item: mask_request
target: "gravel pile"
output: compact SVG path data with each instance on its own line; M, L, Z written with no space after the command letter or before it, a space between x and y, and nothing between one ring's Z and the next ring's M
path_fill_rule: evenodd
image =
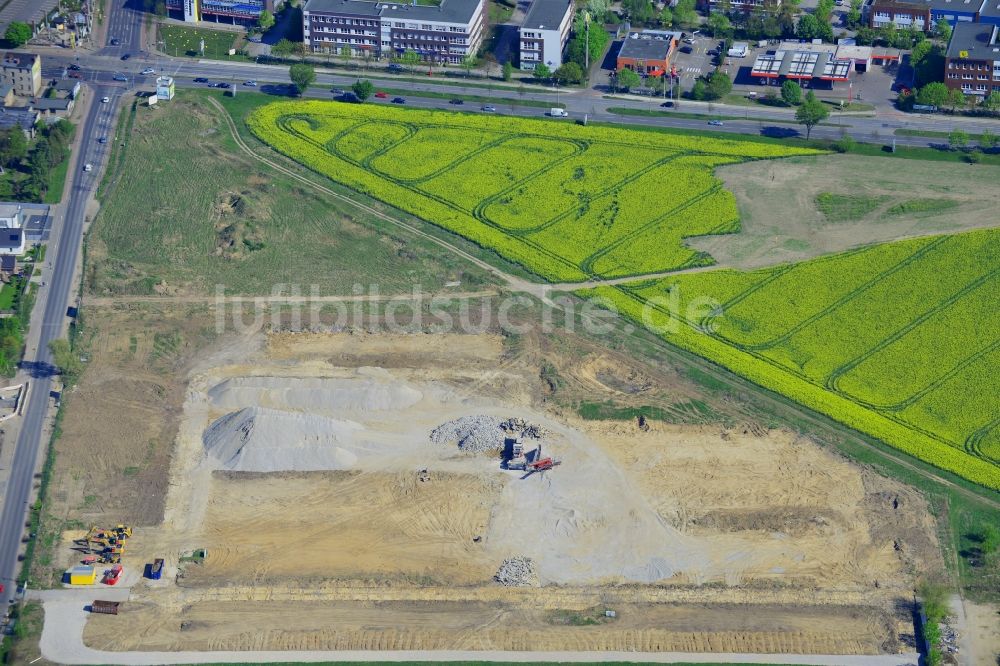
M540 585L533 561L529 557L517 556L504 560L494 576L494 580L502 586L519 587L530 587Z
M504 419L487 415L471 415L461 417L443 424L432 431L430 435L431 441L438 444L456 444L461 450L476 453L482 453L500 451L503 447L505 438L518 435L529 438L539 439L545 435L543 428L515 417Z

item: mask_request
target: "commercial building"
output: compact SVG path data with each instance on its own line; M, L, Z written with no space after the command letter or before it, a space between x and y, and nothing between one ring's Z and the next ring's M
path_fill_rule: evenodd
M675 54L682 35L678 32L660 31L630 32L623 42L617 58L616 66L618 70L625 68L634 70L638 73L656 76L661 76L670 69L670 62Z
M522 24L519 29L519 67L524 70L532 70L541 62L553 69L558 68L563 62L562 56L571 31L574 5L573 0L533 0Z
M945 56L945 65L944 82L948 88L961 90L964 94L982 98L993 92L1000 92L1000 26L994 25L961 23L955 26Z
M777 82L789 79L808 86L817 84L831 86L835 83L848 81L850 73L854 70L856 56L852 51L858 47L851 47L852 53L838 53L843 47L838 45L782 42L777 49L757 56L750 73L751 77L756 78L762 82L773 80Z
M307 50L316 53L341 53L343 48L348 48L353 56L389 57L413 50L425 61L459 64L464 58L477 52L485 34L486 11L485 0L443 0L439 6L430 6L362 0L309 0L303 11L303 33Z
M2 69L2 83L12 87L15 95L27 97L35 97L40 91L42 86L41 75L41 57L36 54L24 52L9 51L3 54Z
M1000 24L1000 2L996 0L868 0L863 9L869 27L880 28L890 24L902 29L914 28L927 32L932 31L941 19L954 26L962 22Z
M179 19L189 22L207 21L222 22L240 25L251 25L257 22L263 10L274 11L274 0L166 0L166 7L170 18Z

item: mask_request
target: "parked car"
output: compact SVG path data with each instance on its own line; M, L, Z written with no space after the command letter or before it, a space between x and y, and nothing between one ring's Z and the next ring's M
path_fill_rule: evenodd
M68 69L71 71L77 71L81 70L81 66L75 63L70 65L69 64Z
M248 80L243 83L244 86L251 87L257 87L258 85L256 80Z
M396 97L392 99L392 103L397 104L405 104L406 102L405 98L401 97Z
M687 38L683 39L683 41L684 44L692 45L695 43L693 39L691 38Z
M693 50L691 46L683 46L679 49L682 53L689 54L693 52Z
M94 166L90 163L85 163L83 171L88 172L92 171L93 167Z
M113 76L113 80L123 82L128 80L128 78L125 74L116 72Z
M106 96L104 96L101 100L102 103L109 103L110 101L110 97Z
M107 142L107 138L106 136L102 136L98 138L98 143L101 144L106 144Z
M141 72L141 75L147 75L154 74L156 70L150 67L146 67L148 68L144 68Z
M193 80L196 83L208 83L208 79L204 77L198 77Z
M715 126L722 126L724 125L723 121L719 120L710 120L709 122L708 120L708 125Z
M130 59L130 54L128 53L126 53L120 57L122 61L126 61Z
M484 112L492 113L496 112L496 107L492 105L485 105L480 109Z
M383 91L379 91L374 94L374 97L382 99L388 98L388 94Z
M398 64L393 63L387 66L387 72L398 73L403 71L403 67Z
M454 98L450 100L449 99L449 103L455 105L463 105L465 101L459 98Z

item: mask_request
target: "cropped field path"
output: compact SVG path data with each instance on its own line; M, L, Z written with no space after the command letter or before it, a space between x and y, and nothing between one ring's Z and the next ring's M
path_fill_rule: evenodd
M86 298L86 305L104 307L126 304L154 304L175 305L198 304L212 305L220 303L227 304L233 302L291 304L289 303L385 302L409 300L416 298L474 299L498 295L498 290L482 290L472 292L444 291L413 294L409 293L370 295L365 294L355 295L298 295L290 294L263 296L242 296L238 295L221 297L200 295L154 296L130 295Z

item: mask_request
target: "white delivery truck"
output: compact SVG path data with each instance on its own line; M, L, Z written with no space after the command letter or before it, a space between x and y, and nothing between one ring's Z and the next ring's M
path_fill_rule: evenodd
M565 109L561 108L551 108L549 115L555 118L563 118L568 117L568 113Z

